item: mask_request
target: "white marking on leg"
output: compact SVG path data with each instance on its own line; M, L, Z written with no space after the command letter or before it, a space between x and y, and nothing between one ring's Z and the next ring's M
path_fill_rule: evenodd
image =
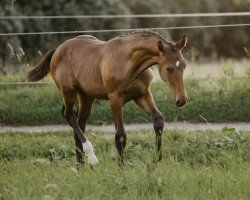
M124 137L122 136L120 136L120 142L122 143L124 141Z
M180 62L180 61L176 61L176 66L178 69Z
M94 155L93 147L90 141L88 140L87 139L85 143L82 143L83 149L83 150L88 158L88 161L91 166L94 166L98 164L99 162L95 154Z

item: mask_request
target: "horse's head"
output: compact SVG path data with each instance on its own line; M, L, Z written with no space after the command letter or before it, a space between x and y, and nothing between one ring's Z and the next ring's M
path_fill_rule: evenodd
M182 35L184 36L175 44L166 42L158 41L157 45L158 45L159 52L160 51L158 60L159 68L159 72L162 79L168 86L170 89L173 95L173 97L177 107L181 107L185 105L187 101L187 97L184 84L183 81L183 73L185 69L187 64L181 53L181 50L185 47L187 42L187 38L186 35Z

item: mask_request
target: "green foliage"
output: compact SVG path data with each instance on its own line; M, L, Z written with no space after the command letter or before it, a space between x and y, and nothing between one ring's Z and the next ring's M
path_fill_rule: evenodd
M189 101L185 107L180 109L176 108L171 98L171 94L163 82L156 82L152 84L151 88L157 106L164 115L167 121L181 121L204 122L204 118L210 122L222 122L233 121L250 122L250 113L248 109L250 106L250 90L249 77L231 77L216 79L211 78L199 79L187 79L185 82ZM0 85L0 124L25 125L31 125L56 124L65 122L60 113L62 102L61 96L58 90L54 84L41 84L37 85ZM100 124L112 122L112 114L108 101L96 100L92 113L88 123ZM124 112L124 120L126 123L145 122L151 122L150 117L132 101L125 105Z
M3 8L3 15L62 15L78 15L101 14L126 14L130 12L123 3L118 1L108 0L103 1L99 0L95 1L87 0L82 1L78 0L69 1L65 0L45 1L33 1L28 3L24 0L13 1L13 2L6 0L0 3L0 12ZM53 48L56 48L59 44L68 39L77 36L78 34L65 35L61 34L57 35L52 35L48 34L48 35L12 37L1 36L0 41L1 48L0 51L0 60L4 63L0 64L0 72L8 73L9 72L18 72L27 67L20 68L21 64L26 65L26 63L33 64L34 58L39 58L41 54ZM125 28L129 28L129 19L122 19L118 21L113 19L107 21L98 19L91 20L87 19L60 19L56 20L38 19L12 20L2 20L3 32L32 32L55 31L69 31L101 29L108 29ZM102 34L95 35L101 39L108 35ZM7 68L4 66L11 66L12 69ZM109 34L109 37L113 37L113 34ZM23 51L24 55L20 56Z
M195 0L191 1L175 0L162 0L158 1L152 0L145 1L135 0L131 1L119 0L94 0L56 0L32 1L28 3L26 0L2 0L0 3L0 12L2 16L37 15L88 15L111 14L117 15L126 14L142 14L175 13L219 12L233 12L248 11L250 4L249 0ZM31 32L89 30L104 29L144 28L201 25L220 24L243 23L248 23L250 17L242 16L236 17L223 17L209 18L205 17L199 18L153 18L149 19L145 18L127 19L27 19L23 20L19 19L9 19L1 20L0 28L4 33L15 32ZM244 57L250 44L248 35L250 28L249 27L227 28L199 29L181 30L170 30L162 32L171 40L177 41L184 32L188 35L189 40L186 55L190 60L203 57L207 58L228 57ZM40 54L57 47L60 43L77 35L75 34L58 34L54 35L13 36L0 36L0 73L15 73L26 68L39 58ZM117 33L99 33L94 36L107 40L117 35Z
M245 71L246 75L250 75L250 63L249 63Z
M154 135L152 131L144 132L132 132L128 134L128 141L125 153L125 165L123 169L119 169L116 162L117 158L113 135L104 136L100 133L86 133L87 137L92 141L96 154L101 162L93 172L87 165L78 171L75 167L74 143L72 132L42 133L38 134L6 133L0 135L0 198L5 200L40 199L193 199L194 195L198 199L250 199L250 193L249 172L250 156L249 133L240 133L244 140L240 142L240 148L232 148L228 145L220 147L213 142L228 137L236 141L236 130L228 129L219 132L206 131L202 132L185 132L177 130L164 132L163 143L163 160L158 163L152 162L155 150L154 141Z
M12 123L17 124L23 124L24 121L29 122L26 124L32 124L36 123L35 121L39 122L42 119L49 123L53 121L55 123L60 123L62 120L60 115L59 115L62 103L61 104L61 99L59 93L54 86L48 85L50 86L38 87L27 86L13 86L9 87L9 86L5 87L1 92L1 104L0 109L1 117L4 124L12 118ZM18 89L17 87L22 87ZM40 95L42 93L45 95Z

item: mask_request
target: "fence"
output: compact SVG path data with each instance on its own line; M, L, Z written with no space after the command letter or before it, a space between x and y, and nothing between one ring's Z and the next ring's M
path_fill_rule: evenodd
M127 15L79 15L71 16L67 15L55 16L0 16L0 19L5 20L15 20L36 19L111 19L134 18L197 18L204 17L208 18L221 17L232 17L243 16L245 17L250 16L250 12L229 12L227 13L196 13L174 14L149 14ZM0 33L0 36L17 36L34 35L57 34L67 34L82 33L80 34L87 33L102 33L119 32L138 31L136 30L146 29L158 31L163 30L191 29L212 28L220 28L239 27L250 26L250 23L239 23L237 24L221 24L203 25L187 26L165 27L156 27L146 28L142 27L138 28L118 29L113 29L91 30L87 30L65 31L54 31L36 32L4 33Z

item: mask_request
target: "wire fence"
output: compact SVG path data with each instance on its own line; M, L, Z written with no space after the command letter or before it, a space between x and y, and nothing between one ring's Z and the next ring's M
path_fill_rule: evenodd
M133 15L135 14L129 15L78 15L70 16L72 15L49 16L0 16L0 20L6 20L10 19L14 20L25 19L108 19L115 18L113 19L130 18L181 18L186 17L190 18L195 17L193 18L200 17L229 17L246 16L250 16L250 12L228 12L226 13L200 13L166 14L145 14ZM0 33L0 36L14 36L43 35L52 34L50 35L57 34L77 34L100 33L123 32L145 30L151 30L156 31L167 30L190 29L195 29L222 28L245 27L249 27L250 23L238 23L236 24L223 24L201 25L185 26L163 27L140 28L114 29L87 30L62 31L56 31L34 32L20 32L4 33ZM36 85L51 84L54 82L0 82L0 85ZM250 75L236 75L232 76L224 76L210 77L213 78L224 78L245 77L249 77ZM206 79L203 77L190 77L196 79Z
M39 15L33 16L0 16L0 20L12 20L33 19L111 19L134 18L185 18L210 17L214 18L215 17L229 17L246 16L244 17L250 16L250 12L227 12L225 13L188 13L166 14L138 14L116 15L70 15L48 16L37 16ZM159 31L164 30L190 29L214 28L244 27L250 26L250 23L238 23L236 24L217 24L203 25L183 26L161 27L142 28L112 29L90 30L83 30L61 31L55 31L33 32L18 32L4 33L0 33L0 36L15 36L36 35L59 34L76 34L97 33L101 33L122 32L135 31L144 29L151 30Z
M145 28L138 28L118 29L111 29L91 30L83 30L77 31L79 30L71 31L61 31L41 32L28 32L8 33L0 33L0 36L18 36L33 35L37 35L56 34L68 34L95 33L102 33L121 32L137 31L142 30L151 30L155 31L168 30L188 29L193 29L212 28L220 28L239 27L243 27L250 26L250 23L244 23L242 24L222 24L210 25L206 25L186 26L169 27L165 27Z
M41 82L0 82L1 87L2 86L4 86L7 85L5 86L12 85L44 85L49 84L53 84L55 83L51 81L43 82L45 81Z
M43 81L41 82L0 82L0 86L9 86L14 85L12 86L17 85L15 86L21 85L19 86L28 85L43 85L54 84L54 82L52 81ZM201 77L189 76L184 79L188 79L187 80L193 79L197 80L201 79L199 80L210 79L220 79L233 78L250 77L250 75L244 74L246 75L235 75L219 76L213 76Z
M210 17L230 17L235 16L233 17L240 16L250 16L250 12L227 12L223 13L186 13L166 14L134 14L114 15L68 15L48 16L38 16L40 15L32 16L0 16L0 19L10 19L14 20L27 19L110 19L131 18L182 18L186 17L185 18Z

